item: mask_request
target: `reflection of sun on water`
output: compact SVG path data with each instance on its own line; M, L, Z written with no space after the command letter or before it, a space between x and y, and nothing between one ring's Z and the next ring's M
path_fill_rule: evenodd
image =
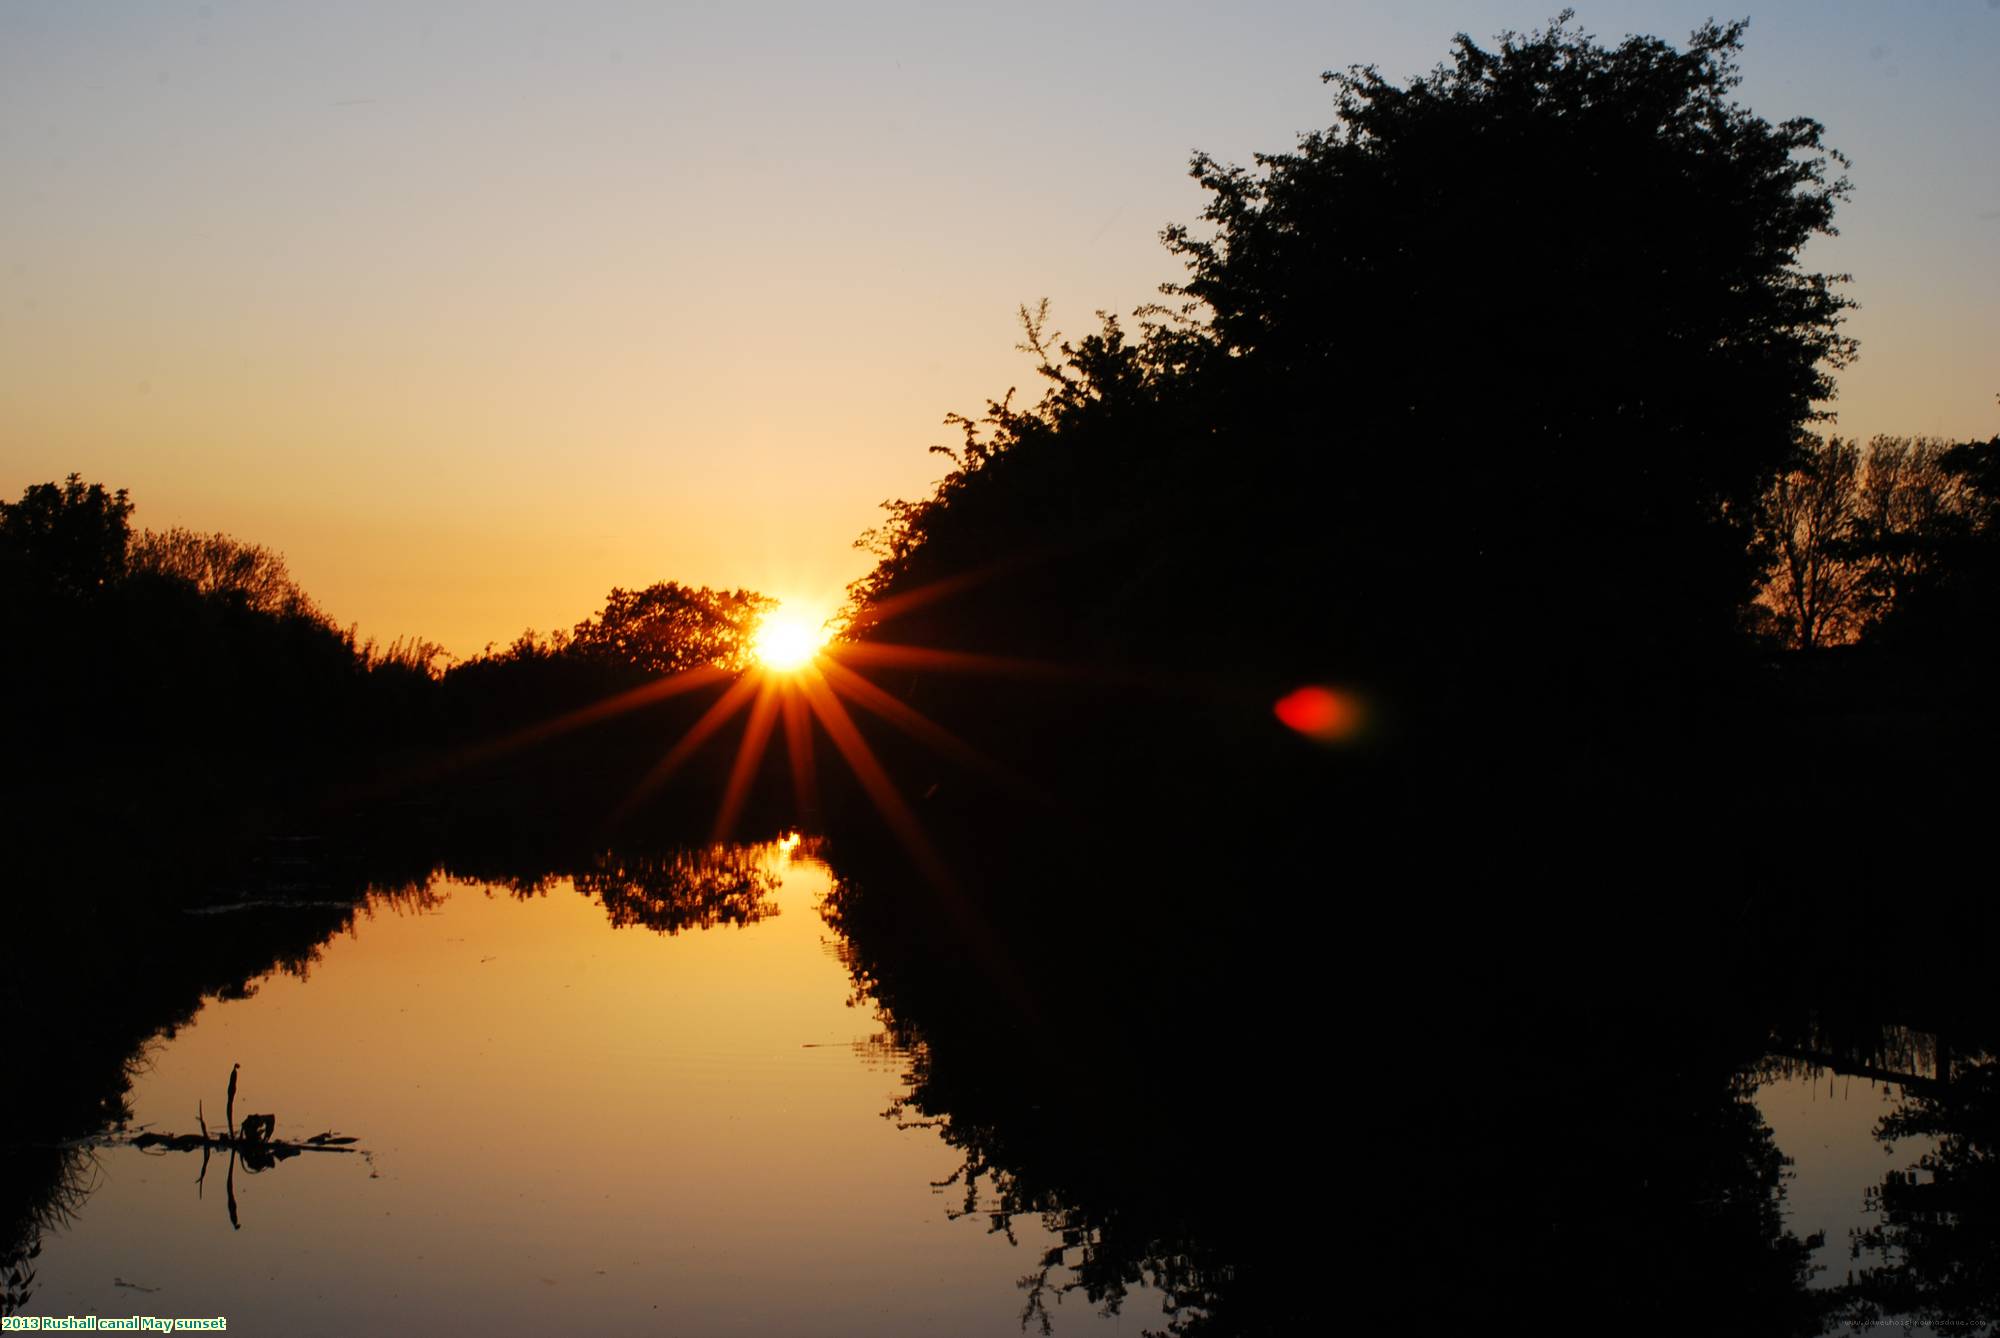
M781 672L798 670L810 662L827 639L824 627L814 624L808 619L780 608L773 611L762 620L754 637L753 648L758 661L764 668Z

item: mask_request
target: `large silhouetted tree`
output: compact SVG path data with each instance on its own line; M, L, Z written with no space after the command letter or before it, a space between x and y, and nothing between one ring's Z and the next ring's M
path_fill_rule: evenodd
M1169 228L1167 244L1188 266L1177 311L1143 310L1135 332L1110 319L1091 337L1065 342L1031 318L1029 344L1049 388L1033 409L995 400L954 451L956 467L929 498L897 504L872 541L881 563L859 592L897 618L896 638L1154 662L1175 659L1298 681L1346 674L1390 685L1441 730L1657 698L1658 679L1728 655L1761 572L1752 544L1760 498L1832 391L1829 373L1851 356L1837 278L1802 268L1801 248L1831 230L1843 163L1812 120L1764 121L1733 100L1743 25L1703 26L1683 49L1649 36L1603 45L1564 18L1488 49L1461 35L1447 63L1401 85L1364 66L1331 76L1335 123L1248 170L1197 157L1209 228ZM941 581L958 593L931 603L888 599Z
M1327 76L1336 93L1336 123L1250 173L1198 157L1213 236L1174 228L1168 238L1192 269L1181 291L1204 305L1270 440L1254 452L1335 505L1348 550L1412 557L1450 616L1472 616L1481 639L1511 642L1524 623L1538 640L1557 630L1535 612L1554 601L1583 634L1653 653L1722 638L1757 573L1746 555L1759 494L1831 387L1827 372L1851 355L1834 278L1800 268L1800 249L1830 227L1844 184L1813 120L1764 121L1731 100L1743 24L1702 27L1684 50L1641 36L1607 47L1566 26L1568 15L1544 33L1505 36L1496 51L1459 37L1450 61L1402 86L1365 67Z

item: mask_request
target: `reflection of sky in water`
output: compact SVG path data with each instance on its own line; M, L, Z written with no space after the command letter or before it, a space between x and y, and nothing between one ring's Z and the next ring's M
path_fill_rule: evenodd
M219 1159L197 1199L198 1156L103 1151L98 1186L71 1227L48 1236L30 1313L228 1315L232 1333L573 1331L579 1321L686 1333L1020 1333L1017 1281L1050 1243L1031 1221L1018 1222L1019 1247L945 1213L954 1200L932 1189L960 1160L930 1132L899 1130L881 1114L900 1090L901 1062L871 1013L850 1006L851 983L814 908L829 883L823 864L771 851L783 871L777 914L755 924L662 936L639 927L611 929L601 906L562 883L530 900L458 886L428 914L381 906L327 946L307 981L274 975L247 1000L211 1002L181 1035L161 1043L134 1088L135 1123L192 1131L198 1099L218 1127L231 1063L243 1064L236 1113L274 1112L280 1138L334 1130L359 1136L374 1160L311 1154L235 1182L244 1228L230 1231ZM1101 1324L1133 1331L1160 1322L1157 1298L1135 1290L1122 1317L1100 1322L1082 1298L1055 1311L1058 1332Z
M1815 1287L1838 1286L1850 1280L1850 1270L1883 1265L1880 1252L1854 1253L1851 1232L1880 1224L1880 1214L1868 1209L1867 1197L1890 1170L1908 1170L1935 1145L1933 1140L1914 1138L1885 1143L1874 1138L1875 1125L1898 1105L1899 1090L1871 1079L1822 1071L1775 1078L1762 1084L1753 1095L1755 1103L1772 1130L1777 1147L1792 1162L1785 1185L1784 1211L1787 1228L1801 1239L1822 1231L1827 1241L1811 1258L1821 1271L1812 1280ZM1932 1335L1930 1327L1885 1323L1855 1328L1838 1326L1834 1331L1871 1335Z

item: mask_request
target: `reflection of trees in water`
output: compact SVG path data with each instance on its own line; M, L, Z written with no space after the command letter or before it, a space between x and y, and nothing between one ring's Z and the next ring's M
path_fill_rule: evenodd
M127 1121L129 1088L150 1050L196 1018L206 999L246 999L275 971L305 980L333 938L379 912L424 913L444 897L429 877L398 873L376 881L315 866L299 886L282 889L266 877L248 881L217 903L184 909L168 904L94 905L88 895L14 909L14 920L27 920L36 931L0 937L0 1015L45 1018L48 1024L19 1030L9 1038L14 1060L8 1071L34 1076L34 1099L0 1103L0 1285L9 1314L27 1303L42 1235L67 1223L96 1187L94 1150L74 1145ZM47 950L50 943L88 943L90 959L116 988L75 989L75 954Z
M1067 1042L969 1025L938 990L939 975L867 926L847 946L858 982L911 1055L891 1118L930 1130L957 1153L948 1212L1015 1241L1021 1226L1036 1222L1055 1239L1021 1276L1024 1325L1044 1328L1065 1300L1120 1312L1144 1285L1165 1303L1164 1331L1187 1336L1282 1331L1284 1306L1304 1306L1332 1242L1296 1223L1319 1208L1269 1198L1311 1164L1338 1168L1322 1207L1357 1225L1338 1245L1348 1273L1368 1284L1326 1304L1405 1323L1527 1314L1558 1302L1565 1314L1618 1315L1622 1330L1821 1334L1844 1317L1844 1295L1810 1287L1817 1238L1800 1238L1785 1222L1786 1159L1754 1102L1760 1029L1750 1023L1708 1030L1681 1017L1588 1004L1516 1009L1482 997L1483 1015L1409 1013L1383 1037L1354 1040L1335 1061L1336 1096L1285 1099L1278 1072L1263 1086L1231 1078L1222 1033L1179 1037L1165 1021L1158 1035L1066 1033ZM1166 1057L1179 1056L1184 1100L1163 1102L1115 1089ZM1319 1051L1283 1050L1279 1063L1314 1068ZM974 985L957 1002L976 1014L982 998ZM835 922L855 893L836 893Z
M1905 1091L1898 1107L1877 1123L1876 1137L1885 1142L1915 1138L1934 1140L1934 1147L1906 1169L1890 1170L1868 1196L1868 1207L1878 1215L1876 1223L1856 1234L1855 1249L1878 1252L1887 1262L1859 1273L1852 1287L1857 1322L1883 1317L1926 1324L1941 1331L2000 1332L2000 1067L1988 1053L1953 1064L1946 1079L1918 1091Z
M1934 1033L1896 1024L1858 1023L1818 1015L1771 1029L1769 1051L1752 1071L1759 1083L1800 1077L1813 1078L1834 1072L1905 1085L1933 1081L1951 1065L1950 1048Z
M948 1217L984 1219L990 1232L1019 1245L1018 1225L1034 1222L1055 1239L1020 1279L1023 1326L1051 1332L1055 1308L1074 1296L1106 1314L1120 1313L1136 1287L1152 1288L1165 1310L1165 1333L1193 1336L1258 1331L1245 1317L1245 1239L1260 1230L1250 1187L1235 1174L1215 1129L1242 1128L1252 1118L1220 1088L1206 1093L1181 1084L1182 1101L1156 1100L1157 1053L1149 1044L1056 1046L1019 1020L950 938L889 893L870 901L852 877L841 876L821 909L839 936L832 949L851 974L855 1005L872 1006L884 1028L869 1052L900 1057L905 1090L884 1114L900 1127L928 1129L959 1156L959 1166L935 1187L954 1192ZM1229 1105L1243 1125L1215 1122L1218 1103Z
M1446 1028L1383 1081L1365 1142L1400 1150L1394 1169L1353 1166L1350 1187L1377 1211L1373 1275L1411 1311L1439 1310L1467 1324L1502 1313L1530 1314L1559 1303L1564 1319L1553 1331L1585 1328L1573 1316L1616 1316L1619 1332L1718 1332L1804 1335L1821 1333L1830 1300L1808 1288L1816 1239L1799 1239L1784 1221L1786 1160L1755 1103L1748 1060L1732 1035L1709 1035L1689 1020L1590 1000L1518 1010L1492 1002L1485 1018L1431 1023ZM1435 1068L1438 1053L1452 1056L1448 1072Z
M47 1016L51 998L70 1001L63 1027L41 1026L13 1038L17 1061L9 1070L36 1077L37 1101L0 1104L0 1283L9 1315L28 1301L42 1233L67 1221L95 1187L90 1149L57 1145L100 1135L129 1117L126 1095L147 1051L194 1019L206 998L245 999L274 971L306 980L334 938L381 914L410 915L431 912L451 894L442 881L447 865L400 866L392 872L347 869L318 849L279 868L258 867L230 893L207 905L144 904L117 915L71 913L69 901L35 905L29 932L0 936L0 1004L20 1004L7 1015ZM661 933L755 922L778 911L769 898L778 881L764 866L763 847L727 847L708 850L524 860L476 875L522 896L536 895L567 876L578 890L601 901L614 925L641 925ZM75 991L65 977L73 958L46 950L51 942L87 942L104 979L122 982L120 989Z
M768 847L719 845L704 848L641 852L604 851L567 869L552 868L478 875L481 880L523 899L541 896L567 878L579 893L601 902L613 927L640 926L665 935L726 925L743 926L774 916L780 910L770 898L782 880L767 865Z
M647 856L603 855L592 868L573 876L578 891L601 901L614 927L641 926L663 934L728 925L744 926L777 914L777 906L769 900L779 881L765 866L763 850L753 847L716 847L698 851L679 851Z
M89 1148L28 1146L0 1149L0 1204L7 1216L0 1218L0 1316L23 1314L32 1298L36 1279L34 1261L40 1254L43 1233L67 1227L97 1184L97 1162Z
M1021 1320L1051 1334L1053 1306L1078 1293L1103 1314L1118 1314L1133 1287L1145 1285L1158 1293L1168 1319L1165 1333L1191 1337L1239 1332L1230 1316L1235 1267L1204 1238L1206 1224L1175 1176L1188 1168L1156 1164L1142 1172L1153 1188L1135 1194L1130 1165L1117 1156L1092 1168L1090 1155L1055 1129L1001 1116L990 1122L951 1110L954 1096L933 1076L927 1051L920 1043L913 1049L908 1091L885 1112L902 1128L928 1128L963 1158L959 1167L935 1188L963 1191L949 1218L984 1217L990 1231L1017 1246L1016 1220L1031 1219L1057 1240L1018 1281L1025 1297ZM1059 1121L1067 1112L1049 1111Z
M1768 1076L1818 1076L1832 1071L1894 1085L1897 1105L1874 1126L1874 1137L1886 1146L1913 1139L1926 1149L1911 1164L1886 1170L1881 1183L1867 1190L1865 1207L1873 1222L1852 1232L1850 1258L1881 1261L1855 1268L1846 1284L1835 1289L1845 1308L1838 1318L1857 1325L1887 1322L1964 1332L2000 1333L2000 1062L1989 1048L1931 1031L1891 1023L1831 1027L1819 1021L1780 1038L1779 1052L1763 1066Z
M1895 1023L1819 1017L1773 1032L1773 1052L1756 1069L1762 1080L1847 1074L1894 1088L1896 1105L1874 1126L1873 1136L1891 1152L1895 1143L1913 1139L1922 1150L1908 1165L1892 1167L1866 1193L1864 1206L1871 1223L1850 1232L1851 1271L1845 1283L1829 1290L1836 1301L1829 1323L1925 1325L1940 1332L2000 1333L2000 1061L1990 1047L1972 1039L1986 1034L1974 1015L1948 1007L1943 1012L1953 1030L1939 1031Z
M324 923L330 925L322 934L307 941L294 941L276 945L270 969L259 975L282 974L303 981L308 979L312 968L320 963L328 945L339 935L355 936L358 921L372 921L383 910L398 916L427 914L443 904L448 894L439 888L435 877L428 875L366 886L359 901L350 905L340 902L328 903L333 913ZM237 999L253 996L259 979L253 977L218 991L218 998ZM168 1038L174 1034L171 1028L162 1034Z

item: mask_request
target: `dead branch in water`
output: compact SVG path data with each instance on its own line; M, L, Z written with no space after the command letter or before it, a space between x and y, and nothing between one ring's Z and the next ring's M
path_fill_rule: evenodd
M203 1103L197 1102L198 1133L143 1132L136 1135L113 1134L78 1140L65 1146L90 1147L126 1146L172 1152L201 1151L205 1154L223 1149L242 1157L248 1170L261 1170L278 1161L307 1152L355 1152L358 1139L328 1131L298 1140L275 1138L275 1114L246 1114L239 1125L212 1132L206 1124ZM228 1084L227 1113L232 1120L240 1065L233 1066Z

